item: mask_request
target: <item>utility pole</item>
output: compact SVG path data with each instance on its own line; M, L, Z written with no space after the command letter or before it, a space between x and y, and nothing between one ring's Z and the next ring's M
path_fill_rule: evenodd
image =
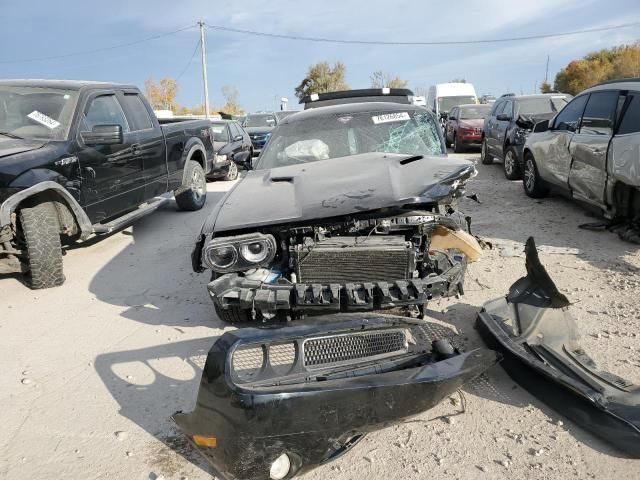
M200 26L201 48L202 70L204 89L205 116L208 120L209 116L209 104L208 81L207 77L206 54L205 41L204 28L205 24L203 20L199 20L198 25Z
M546 66L545 75L545 84L548 84L548 79L549 61L549 53L547 56Z

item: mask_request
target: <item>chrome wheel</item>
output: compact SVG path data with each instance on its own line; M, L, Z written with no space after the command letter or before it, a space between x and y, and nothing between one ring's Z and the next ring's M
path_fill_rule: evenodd
M533 162L531 158L527 158L525 163L524 176L524 181L527 191L533 191L535 184L535 168Z
M201 199L205 195L206 191L206 181L200 169L195 169L192 174L191 181L191 188L197 200Z
M515 159L513 154L513 150L508 149L505 155L504 164L504 168L507 175L509 176L514 174L515 164Z

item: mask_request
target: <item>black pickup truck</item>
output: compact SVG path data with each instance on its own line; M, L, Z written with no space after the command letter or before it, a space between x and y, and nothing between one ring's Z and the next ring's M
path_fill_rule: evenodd
M62 247L85 240L91 236L110 233L153 211L174 196L179 209L190 211L200 209L206 201L206 175L211 172L214 154L209 120L197 120L160 125L146 99L135 86L96 82L47 80L2 80L0 84L0 273L18 268L27 274L31 288L47 288L63 284Z

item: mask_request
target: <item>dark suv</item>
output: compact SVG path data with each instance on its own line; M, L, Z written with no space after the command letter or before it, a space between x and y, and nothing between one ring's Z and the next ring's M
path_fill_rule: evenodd
M501 96L494 104L484 123L482 143L481 160L484 165L492 164L494 158L503 160L504 172L507 179L512 180L522 179L522 153L524 144L535 123L544 120L549 120L571 100L572 96L567 94L559 93L517 96L511 93Z

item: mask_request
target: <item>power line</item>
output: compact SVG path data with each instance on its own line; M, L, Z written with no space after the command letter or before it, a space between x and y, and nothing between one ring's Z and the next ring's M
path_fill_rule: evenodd
M135 41L89 50L69 53L45 57L41 57L17 60L0 60L0 64L11 64L33 62L58 59L95 53L136 45L164 37L176 34L183 31L194 28L196 25L194 24L172 31L148 37Z
M311 37L281 34L272 33L240 29L217 25L207 25L208 29L241 34L299 41L330 43L368 45L418 46L457 45L496 43L522 41L540 39L553 38L599 32L631 27L640 26L640 22L633 22L624 24L557 33L493 39L482 39L451 41L386 41L364 40L352 40L318 37Z
M198 39L194 50L188 62L185 66L184 68L176 78L175 80L178 81L184 74L187 70L191 64L195 56L199 49L200 45L200 39Z

